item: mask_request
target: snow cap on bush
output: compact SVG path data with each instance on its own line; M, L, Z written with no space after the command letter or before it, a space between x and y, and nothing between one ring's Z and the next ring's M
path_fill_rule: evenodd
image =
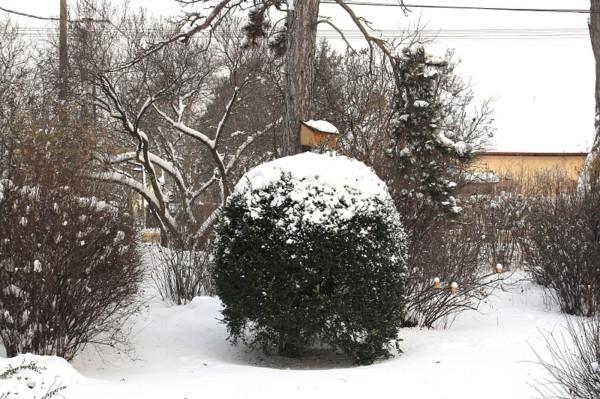
M296 231L299 222L316 224L333 227L337 224L336 220L349 220L359 212L376 210L373 201L386 204L392 200L384 182L379 179L373 170L360 161L331 153L319 154L308 152L302 154L278 159L258 166L246 173L235 187L234 195L243 195L250 210L250 216L254 219L261 218L260 211L255 205L262 199L260 192L282 180L293 182L289 190L279 189L273 205L278 205L287 198L300 206L293 207L287 215L286 220L280 221L279 225ZM303 219L299 219L298 211L302 211Z
M300 180L313 179L318 180L320 184L342 190L348 188L358 190L362 196L371 196L386 200L390 198L387 188L384 182L380 180L373 170L360 161L343 156L339 156L332 152L321 154L307 152L293 156L281 158L257 166L246 173L236 186L234 192L239 193L251 190L255 191L263 189L281 179L282 172L289 173L294 180Z
M345 352L359 363L370 363L377 357L389 355L389 343L395 339L404 305L405 259L405 236L399 217L384 183L364 163L331 153L321 154L305 153L263 164L248 172L238 184L223 210L216 228L215 253L215 279L218 294L224 303L224 319L233 338L245 338L245 332L250 332L250 343L259 345L264 349L276 348L282 355L298 355L318 336L321 341Z

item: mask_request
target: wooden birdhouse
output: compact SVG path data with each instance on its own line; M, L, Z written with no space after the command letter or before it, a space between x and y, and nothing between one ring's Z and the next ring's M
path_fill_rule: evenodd
M336 149L339 132L337 128L329 122L321 120L316 121L311 120L306 122L301 122L300 127L300 136L302 151L309 151L316 148Z

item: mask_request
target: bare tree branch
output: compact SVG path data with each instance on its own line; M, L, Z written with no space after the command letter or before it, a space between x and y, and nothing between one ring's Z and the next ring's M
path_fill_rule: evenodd
M60 21L60 17L45 17L33 14L27 13L6 8L7 7L0 6L0 10L6 13L25 17L33 19L41 20L46 21ZM103 19L99 19L85 18L83 19L79 19L69 20L69 22L77 23L82 22L93 22L106 23L110 21Z
M351 50L352 53L357 53L355 49L353 48L348 40L342 30L337 27L328 17L327 19L323 19L318 21L317 24L326 24L330 26L339 34L342 39L346 44L347 48Z
M240 6L246 0L220 0L212 9L208 15L204 16L199 13L188 13L183 20L184 24L193 25L189 30L178 33L165 40L157 42L142 50L140 54L131 60L111 70L111 72L117 72L128 68L138 63L144 59L156 53L172 43L179 42L187 43L198 33L202 31L208 30L212 33L212 28L225 16L233 9ZM198 3L196 1L184 2L190 4Z
M371 54L370 65L372 70L373 57L374 49L374 45L378 47L386 56L393 65L394 63L394 56L388 46L386 41L384 39L378 38L370 34L367 28L367 24L364 18L358 16L347 3L343 0L335 0L335 2L343 8L350 17L356 26L360 31L367 42Z

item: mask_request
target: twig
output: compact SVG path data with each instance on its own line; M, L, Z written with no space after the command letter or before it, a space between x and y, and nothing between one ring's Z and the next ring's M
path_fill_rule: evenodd
M60 21L60 17L45 17L37 15L14 10L4 7L0 6L0 11L3 11L7 13L25 17L39 20L48 21ZM76 23L85 22L91 22L108 23L108 20L101 19L101 20L89 18L84 18L82 19L68 20L68 22Z

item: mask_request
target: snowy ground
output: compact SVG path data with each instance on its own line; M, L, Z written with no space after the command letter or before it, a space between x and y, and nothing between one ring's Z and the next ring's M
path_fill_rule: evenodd
M462 314L448 330L403 329L400 333L404 353L392 359L379 362L371 366L354 367L337 358L313 356L305 362L293 362L265 357L228 343L224 326L219 323L220 301L207 297L197 298L187 306L169 307L156 300L151 301L135 322L131 339L133 353L126 355L90 347L70 365L58 358L21 357L14 359L0 359L0 370L9 362L16 365L28 359L37 359L48 368L42 379L45 387L60 379L68 388L61 393L68 399L175 398L297 398L324 397L360 398L369 397L426 398L504 398L528 398L537 397L533 384L544 377L544 372L536 362L531 346L545 354L541 331L560 330L564 324L564 317L554 309L549 309L539 288L529 282L520 282L509 289L497 291L477 312L472 311ZM43 389L40 384L32 392L24 386L25 380L11 382L23 386L22 394L14 397L26 398L34 391ZM8 385L0 380L0 398Z

